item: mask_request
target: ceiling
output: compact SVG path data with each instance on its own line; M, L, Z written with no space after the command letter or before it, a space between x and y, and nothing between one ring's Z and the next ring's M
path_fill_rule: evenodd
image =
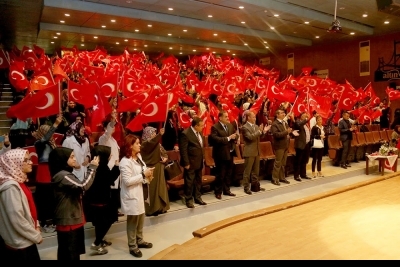
M147 54L172 54L176 56L184 56L209 52L240 57L260 57L290 49L349 41L356 38L400 32L400 16L378 11L377 0L337 0L336 18L342 28L341 32L334 33L326 31L335 19L335 0L180 0L23 0L0 0L0 45L5 49L11 49L15 44L20 50L24 46L30 47L34 44L45 49L47 54L53 54L63 46L70 48L76 45L79 50L94 50L97 45L102 46L111 54L119 55L127 48L129 52L143 51ZM383 24L387 20L390 24Z

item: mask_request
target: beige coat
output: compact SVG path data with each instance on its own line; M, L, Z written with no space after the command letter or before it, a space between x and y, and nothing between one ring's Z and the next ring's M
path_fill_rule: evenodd
M121 186L121 190L120 194L121 200L121 211L126 215L139 215L145 213L144 201L143 188L143 184L146 184L146 180L143 179L142 173L142 166L137 162L131 158L123 157L120 162L119 166L120 170ZM142 159L140 155L137 156ZM146 168L146 165L143 166Z

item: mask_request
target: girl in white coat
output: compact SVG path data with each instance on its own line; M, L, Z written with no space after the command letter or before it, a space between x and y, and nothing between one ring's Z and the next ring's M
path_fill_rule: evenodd
M143 227L145 215L144 197L143 190L143 185L148 185L153 178L153 168L147 168L140 154L140 139L134 135L130 134L125 137L125 143L121 150L120 172L121 184L121 209L123 213L127 215L127 235L130 254L136 257L142 257L142 254L139 248L152 248L152 243L145 242L143 238Z
M75 154L76 162L77 163L72 172L80 181L84 181L84 176L87 171L87 167L91 160L90 148L90 144L88 138L84 134L85 128L82 122L78 121L70 124L70 130L66 134L67 136L65 140L63 141L62 146L68 148L73 149Z

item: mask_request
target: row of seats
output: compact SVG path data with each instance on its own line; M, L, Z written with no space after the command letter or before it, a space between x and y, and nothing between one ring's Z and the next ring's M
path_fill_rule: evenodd
M376 131L381 131L380 126L379 124L367 124L364 126L366 126L369 132ZM336 135L340 135L340 132L338 126L334 126L334 132ZM359 133L361 130L362 125L357 125Z
M353 133L353 137L349 154L348 161L354 161L365 160L365 153L372 153L378 151L382 143L390 141L393 130L380 130L382 131L361 132ZM328 135L328 155L331 160L333 160L334 165L339 165L341 158L341 152L343 148L342 143L339 135Z

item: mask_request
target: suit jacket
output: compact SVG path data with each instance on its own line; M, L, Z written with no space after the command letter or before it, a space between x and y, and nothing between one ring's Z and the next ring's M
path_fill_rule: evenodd
M272 124L271 126L271 130L273 138L273 143L272 141L273 148L274 150L283 149L288 149L289 145L288 131L286 130L284 125L277 119L275 119Z
M193 131L191 126L183 131L180 137L179 141L180 157L181 155L180 166L184 167L190 164L190 170L198 170L203 168L203 148L200 143L196 135ZM203 135L201 134L202 141L204 146L205 140Z
M299 136L295 136L294 139L295 139L294 146L296 148L300 149L304 149L306 145L306 132L304 128L304 124L305 126L307 122L307 120L303 120L299 119L295 121L294 126L294 130L298 130Z
M214 160L229 160L233 159L232 150L234 153L235 149L236 139L231 139L233 140L228 141L228 136L229 136L235 133L235 130L231 124L227 124L228 132L224 129L220 122L216 122L211 128L211 133L208 138L209 138L209 145L213 147L212 154Z
M260 155L260 148L259 144L260 142L260 138L263 134L259 131L259 126L255 125L255 129L252 128L248 122L247 122L242 126L242 130L243 140L244 144L243 157L255 157Z
M351 124L348 120L348 124L344 119L341 119L338 124L338 128L340 132L340 139L341 141L352 140L352 131L350 131Z

